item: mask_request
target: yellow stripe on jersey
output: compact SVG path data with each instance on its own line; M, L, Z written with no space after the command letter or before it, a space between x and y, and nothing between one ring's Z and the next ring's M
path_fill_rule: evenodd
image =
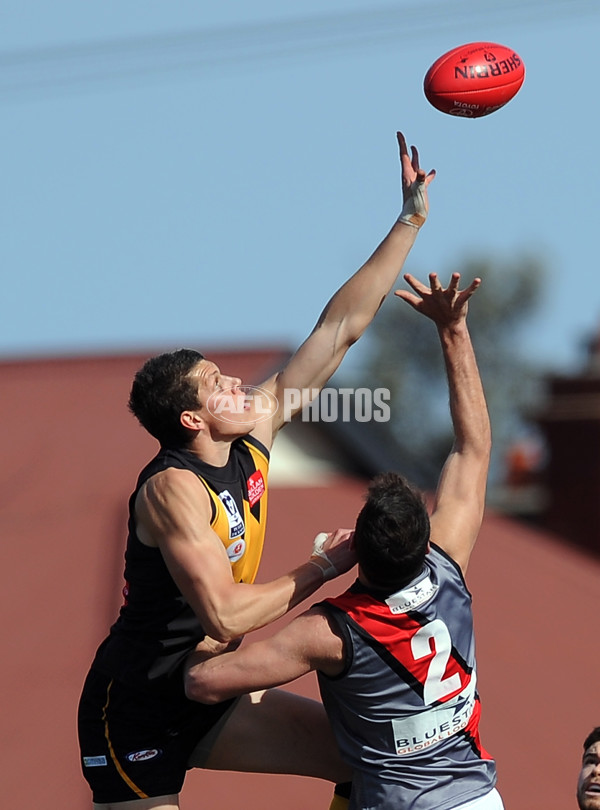
M257 573L262 554L266 526L267 504L267 490L268 458L253 444L246 440L242 441L250 453L254 469L249 469L247 480L252 476L257 482L256 501L252 504L245 495L243 499L243 517L245 532L237 538L230 538L230 520L223 502L212 488L207 480L200 476L214 504L214 517L211 523L211 527L219 537L228 554L231 563L233 578L237 582L253 583Z

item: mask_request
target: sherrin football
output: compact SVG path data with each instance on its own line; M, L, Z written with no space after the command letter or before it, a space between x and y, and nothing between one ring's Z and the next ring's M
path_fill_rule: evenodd
M437 109L444 113L459 117L476 118L488 115L501 108L514 97L522 85L525 77L525 66L518 54L506 46L488 42L474 42L457 47L444 54L431 65L424 78L424 90L426 98Z

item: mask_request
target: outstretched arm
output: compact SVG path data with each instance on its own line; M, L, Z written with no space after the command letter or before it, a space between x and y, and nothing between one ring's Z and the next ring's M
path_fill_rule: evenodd
M404 277L416 294L398 290L396 294L436 324L441 343L448 379L450 408L455 438L453 446L443 468L437 488L431 522L432 540L443 549L466 571L471 553L478 534L483 516L491 446L491 429L484 393L466 321L468 301L480 284L480 279L476 279L463 291L459 291L460 274L454 273L446 290L442 287L436 274L431 273L429 288L410 275Z
M436 174L433 170L427 174L420 168L418 151L413 145L410 156L403 133L397 133L402 171L403 209L396 223L368 260L334 295L323 310L314 329L283 370L262 385L278 398L280 407L273 419L258 425L254 432L268 447L285 418L289 418L302 407L291 408L291 413L285 414L282 406L284 389L321 389L338 367L348 349L365 331L392 287L427 216L428 210L427 188Z
M244 693L275 687L292 681L312 670L320 670L331 676L338 675L343 666L344 658L343 640L326 614L318 608L312 608L299 616L275 635L262 641L243 645L237 650L221 654L218 648L213 653L199 652L193 653L187 658L185 678L186 695L190 699L205 703L216 703Z

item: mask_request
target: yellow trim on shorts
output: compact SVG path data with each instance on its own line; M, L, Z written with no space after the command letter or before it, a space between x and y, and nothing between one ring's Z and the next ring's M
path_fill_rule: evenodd
M114 680L112 678L107 688L107 699L103 711L102 718L104 722L104 733L107 743L111 759L117 771L123 780L136 794L140 798L149 798L148 794L145 794L130 778L124 771L115 754L110 738L108 726L108 721L106 713L110 702L110 690Z

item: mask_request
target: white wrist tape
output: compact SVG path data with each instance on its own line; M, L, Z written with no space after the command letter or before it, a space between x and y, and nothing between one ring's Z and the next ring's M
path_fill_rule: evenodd
M427 217L426 194L425 185L424 181L414 181L410 187L410 193L404 202L402 210L397 221L413 227L419 229L425 221Z
M321 532L315 538L313 544L313 553L312 551L310 562L317 565L323 571L324 581L337 577L339 573L334 565L323 549L328 537L327 533ZM325 562L326 566L314 559L316 557Z

